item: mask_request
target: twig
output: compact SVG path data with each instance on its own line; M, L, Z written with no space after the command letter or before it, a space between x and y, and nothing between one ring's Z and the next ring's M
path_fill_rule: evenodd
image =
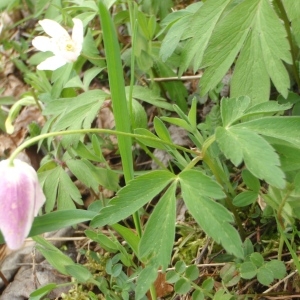
M8 281L2 272L0 270L0 278L1 278L3 282L6 287L10 284L9 283Z

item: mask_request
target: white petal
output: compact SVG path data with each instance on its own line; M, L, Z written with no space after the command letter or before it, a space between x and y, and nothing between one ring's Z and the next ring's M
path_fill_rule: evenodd
M77 52L69 51L62 51L57 55L67 62L75 62L80 54L80 52L76 51Z
M74 24L72 32L72 39L76 44L79 49L80 47L80 51L78 52L82 52L81 51L83 40L83 24L81 20L76 18L73 18L72 20Z
M59 38L62 36L69 36L68 32L58 23L55 21L49 19L45 19L40 21L39 22L39 23L47 34L52 37L55 38Z
M53 45L51 39L49 37L41 36L37 36L39 37L35 37L32 41L32 44L37 50L42 51L44 52L49 51L53 52Z
M66 60L59 56L53 56L48 58L37 66L37 69L40 70L55 70L62 66L66 64L67 62Z

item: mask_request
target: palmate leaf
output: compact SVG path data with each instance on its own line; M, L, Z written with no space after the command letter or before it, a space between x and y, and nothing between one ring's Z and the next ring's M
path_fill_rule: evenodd
M210 40L204 56L202 65L208 68L205 71L200 84L202 88L202 94L206 94L210 90L214 88L221 80L231 66L242 46L249 32L252 21L255 14L256 3L258 0L253 1L244 1L234 7L217 25ZM246 10L248 14L244 14Z
M262 137L256 133L250 130L242 128L237 128L237 126L233 126L227 129L220 127L216 129L216 140L221 150L227 158L231 160L236 167L244 160L247 169L256 177L264 180L268 183L279 188L284 188L285 185L284 174L280 167L280 162L279 157L272 146Z
M212 199L210 198L221 198L225 196L221 188L217 183L207 176L200 172L195 170L189 170L180 173L179 178L182 191L182 195L185 203L190 212L202 229L218 243L222 244L225 250L239 258L243 258L242 242L236 229L231 224L233 221L233 216L226 208Z
M231 96L233 97L243 95L250 95L253 104L258 103L265 101L269 98L270 85L270 81L269 76L267 70L265 66L264 59L261 52L260 37L259 31L254 27L253 30L248 37L236 63L234 73L232 77L231 84Z
M170 28L163 41L161 45L160 52L160 56L163 62L167 60L175 50L178 45L181 38L190 25L190 19L193 15L194 12L190 11L187 6L187 8L179 11L176 11L169 15L162 21L160 25L170 27ZM202 5L202 1L196 4L198 5Z
M116 196L109 202L108 206L101 210L100 214L92 220L91 226L103 226L107 224L111 225L121 220L126 218L135 212L139 209L145 204L150 201L164 188L169 184L171 180L175 178L175 175L167 171L157 170L144 175L142 175L131 181L123 188L118 192Z
M231 95L235 97L248 94L256 103L267 101L269 93L269 77L270 77L278 91L286 98L290 84L288 74L283 64L282 60L291 64L291 56L285 30L283 25L268 0L246 0L239 4L231 11L218 23L204 57L204 65L209 66L204 74L201 84L204 93L215 87L226 73L239 51L240 53L232 80Z
M176 186L176 182L173 183L164 194L156 205L148 221L143 235L140 241L139 248L139 256L141 259L150 256L150 260L155 261L157 265L162 267L162 271L164 272L168 266L171 256L175 234L176 210L176 200L175 196Z
M298 148L300 148L300 130L299 132L300 124L300 117L297 116L293 117L288 117L275 116L271 117L266 117L242 123L234 126L234 127L247 129L263 135L267 137L270 137L285 141L289 143Z
M54 168L44 172L39 173L39 178L43 187L44 192L46 196L45 212L51 212L56 202L57 204L57 209L60 210L71 209L75 208L75 204L72 202L74 201L80 205L83 204L80 193L74 183L66 173L64 169L60 166L53 167Z
M250 104L250 99L249 97L245 97L241 96L243 97L233 98L226 98L222 99L221 104L221 115L223 123L223 126L226 127L230 125L241 118L244 114L244 113L249 106Z
M232 97L247 94L252 98L253 103L257 103L269 100L270 85L269 78L270 77L278 91L286 98L290 84L288 73L281 60L291 64L291 56L288 42L286 38L287 34L281 22L270 4L268 0L259 0L253 21L253 25L246 42L237 61L234 74L232 80ZM245 64L247 67L245 71Z
M182 38L191 38L185 45L182 54L182 63L180 67L180 75L188 68L191 62L193 62L193 68L195 72L200 66L206 48L217 23L221 15L225 9L227 5L231 0L208 0L203 4L190 21L190 28L186 31L186 35Z
M200 93L205 94L220 82L238 56L236 63L231 85L231 95L235 97L249 95L253 103L260 103L268 100L270 91L270 78L281 95L286 97L290 83L288 73L282 62L291 63L292 60L286 33L284 26L268 0L247 0L238 2L222 0L208 0L191 16L186 15L179 21L173 23L162 44L161 56L164 61L172 54L175 48L174 42L178 44L180 40L185 42L183 47L179 74L182 74L192 63L194 71L202 67L207 67L200 83L202 89ZM171 30L181 21L186 29L186 19L190 17L188 30ZM172 37L172 44L168 44Z
M45 133L51 129L53 131L58 131L68 129L73 129L90 128L92 122L95 118L100 108L104 101L109 95L101 90L91 90L81 94L76 97L72 98L63 98L49 102L43 113L50 116L42 130L42 133ZM76 135L69 136L65 136L61 139L67 143L71 143L76 144L78 141L80 136Z

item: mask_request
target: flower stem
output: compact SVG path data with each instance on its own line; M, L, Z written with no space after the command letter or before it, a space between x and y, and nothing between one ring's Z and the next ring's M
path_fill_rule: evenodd
M128 133L122 132L114 130L106 129L91 128L89 129L67 130L63 131L51 132L40 135L27 140L18 147L13 151L9 158L10 162L10 165L13 165L13 161L17 156L21 152L28 147L35 144L41 140L45 139L50 137L61 136L76 134L101 133L105 133L113 135L121 136L125 136L138 139L145 139L150 140L157 142L161 142L162 145L166 145L179 150L195 155L197 155L196 151L185 148L166 141L162 141L158 138L138 134Z

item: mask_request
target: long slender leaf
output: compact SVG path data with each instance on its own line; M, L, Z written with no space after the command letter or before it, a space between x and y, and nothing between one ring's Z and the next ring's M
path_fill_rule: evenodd
M116 126L116 130L127 133L131 132L130 123L130 118L124 120L124 116L130 116L127 104L123 74L123 70L121 60L121 55L118 41L114 25L107 9L105 5L100 0L99 5L99 12L103 35L109 80L111 92L111 95ZM131 147L131 138L124 136L118 136L118 143L126 182L133 178L133 161Z

